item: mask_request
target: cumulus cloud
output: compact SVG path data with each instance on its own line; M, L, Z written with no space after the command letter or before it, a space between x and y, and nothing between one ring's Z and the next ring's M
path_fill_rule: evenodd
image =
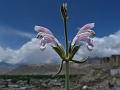
M96 38L98 37L94 38L94 43L95 47L94 47L93 51L88 51L85 47L81 48L80 49L77 53L75 57L75 58L86 57L86 56L93 57L108 57L114 54L120 54L120 39L119 41L120 37L120 31L117 32L108 36L107 36L100 38Z
M39 41L37 39L33 38L32 40L26 43L20 48L16 50L8 48L4 48L0 46L0 61L3 61L9 63L14 63L12 64L19 63L26 63L31 64L48 63L53 63L57 62L56 63L60 61L60 57L54 52L56 51L53 51L51 47L48 46L45 50L46 51L41 51L39 48ZM77 53L74 58L80 60L80 58L87 57L87 56L92 57L107 57L112 55L113 54L120 54L120 39L119 41L120 35L120 31L116 32L115 34L111 34L111 35L100 38L96 37L95 39L94 37L94 42L95 46L93 50L94 51L88 51L85 46L81 47Z
M20 49L16 50L15 50L8 48L4 48L0 47L0 60L1 60L5 62L14 64L17 63L25 63L32 64L47 63L59 62L58 59L59 61L59 57L52 49L52 48L48 46L45 51L40 51L39 46L39 41L37 39L33 38L32 40L23 45Z

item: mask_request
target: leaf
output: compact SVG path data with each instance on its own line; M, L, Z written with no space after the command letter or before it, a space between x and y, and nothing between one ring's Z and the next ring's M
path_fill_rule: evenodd
M77 52L79 50L80 46L73 45L72 47L70 44L69 53L69 58L72 59Z
M56 47L52 47L55 51L61 58L63 61L65 58L65 54L64 50L61 46L57 45Z
M58 71L53 77L55 77L60 73L61 73L63 67L63 63L64 61L63 59L61 63Z
M71 53L71 44L70 42L69 53Z
M82 58L84 59L77 61L79 60L70 60L75 63L76 63L80 64L78 63L83 63L87 61L88 57L86 58Z

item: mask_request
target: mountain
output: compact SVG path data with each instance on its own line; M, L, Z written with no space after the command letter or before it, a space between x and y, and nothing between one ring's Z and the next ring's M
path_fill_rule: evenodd
M3 62L0 62L0 74L4 74L17 75L49 75L53 74L52 75L56 74L59 68L59 64L12 64L14 65ZM98 69L101 68L109 66L112 68L114 66L120 66L120 55L112 55L111 57L97 58L93 58L89 59L86 63L82 64L76 64L70 63L70 74L88 74L90 70ZM65 65L63 65L63 68L61 73L59 74L64 74L65 70Z
M14 75L52 75L50 74L55 75L59 69L59 64L11 64L3 62L0 62L0 74L3 75L1 74ZM76 66L71 63L70 66L70 70L71 74L75 74L79 73L80 69L82 73L82 66L78 67L80 66ZM63 65L63 68L61 73L59 74L64 74L65 70L65 65ZM85 69L86 64L84 67Z
M28 64L22 64L24 65L20 65L20 66L16 68L11 71L8 72L8 74L17 75L34 75L32 74L37 75L35 74L39 75L37 74L43 75L48 74L52 73L51 74L57 71L57 65L49 64L45 65L47 64L41 65L42 64L39 65L35 64L31 65L33 64L26 65Z
M4 74L14 69L19 65L16 64L11 64L4 62L0 62L0 74Z
M35 64L31 65L33 64L27 65L23 64L25 65L20 65L20 66L12 70L5 74L16 75L55 75L57 72L59 68L59 64L41 64L43 65L39 64ZM84 73L88 71L87 69L91 67L87 64L88 65L82 65L78 66L74 65L71 63L70 66L70 73L73 74L79 74L84 72ZM64 65L61 73L59 74L64 74L65 70L65 65ZM85 69L87 71L84 71ZM84 67L84 70L83 69Z
M22 64L24 63L20 64L9 64L4 62L0 62L0 74L15 75L54 75L58 72L60 65L58 64ZM87 64L88 63L82 64L76 64L70 63L70 74L80 74L87 73L91 67L91 65ZM63 68L60 74L64 74L65 72L65 65L63 65Z

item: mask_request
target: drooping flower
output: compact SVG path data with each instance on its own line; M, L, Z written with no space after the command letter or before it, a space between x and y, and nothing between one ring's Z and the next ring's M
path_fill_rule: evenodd
M92 30L90 30L94 27L94 23L90 23L85 25L81 28L80 27L80 32L79 30L76 36L75 36L73 40L71 45L74 46L72 45L81 46L85 44L86 44L86 45L88 49L88 50L92 50L93 45L94 47L93 42L91 38L93 38L95 36L95 32Z
M59 42L54 36L50 30L44 27L40 26L35 26L34 30L35 28L35 31L39 32L38 33L36 37L38 37L36 38L40 40L40 49L43 50L46 48L47 44L49 44L54 47L58 45L61 45Z
M34 28L36 32L39 32L49 34L53 35L51 31L48 29L44 27L40 26L37 26L37 24Z
M87 24L80 28L80 29L77 34L77 35L85 32L93 32L94 34L96 33L92 30L90 29L94 28L95 23L89 23Z

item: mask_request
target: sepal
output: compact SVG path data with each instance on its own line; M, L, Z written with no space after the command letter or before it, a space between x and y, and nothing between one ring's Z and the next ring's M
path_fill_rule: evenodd
M53 47L52 45L52 47L54 50L61 58L63 61L65 58L65 52L62 46L56 45L58 46Z
M79 46L75 45L71 46L71 45L70 43L69 54L69 59L72 59L78 50L79 50L80 46L79 44Z

